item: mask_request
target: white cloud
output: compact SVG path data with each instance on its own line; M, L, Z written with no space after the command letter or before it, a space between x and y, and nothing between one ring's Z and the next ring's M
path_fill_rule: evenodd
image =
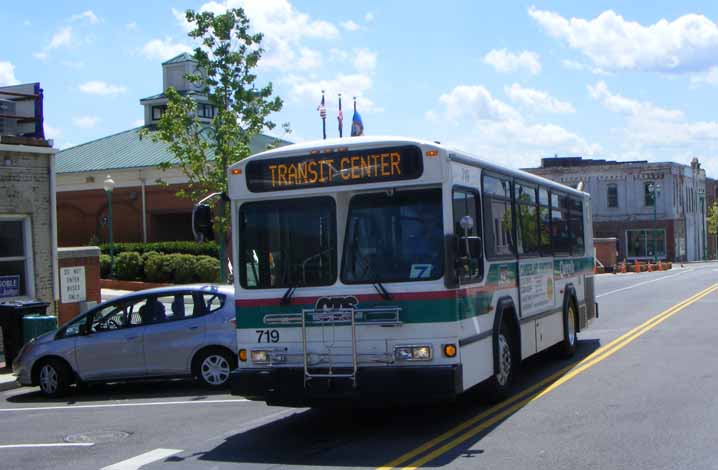
M73 31L71 27L67 26L60 29L52 36L49 43L41 51L33 53L33 56L41 60L46 60L49 56L49 51L62 47L71 45L73 39L72 37Z
M550 36L562 40L570 47L581 52L600 68L611 70L644 70L677 73L691 73L703 71L718 63L718 25L704 16L696 14L688 14L671 21L662 19L651 25L646 26L634 21L628 21L611 10L605 11L595 18L590 20L579 18L565 18L557 13L530 7L528 13Z
M523 68L533 75L538 74L541 70L541 66L538 53L527 51L522 51L518 53L514 53L510 52L505 49L497 50L495 49L490 51L484 56L483 60L486 64L490 65L500 72L512 72Z
M358 71L363 72L372 72L376 68L376 64L377 54L365 48L355 50L354 66Z
M96 24L102 21L90 10L87 10L81 13L72 15L70 19L73 21L84 20L91 24Z
M368 23L372 23L374 21L375 17L373 12L367 12L364 16L364 20Z
M351 20L348 20L341 23L340 22L341 25L345 30L354 32L360 29L360 25L355 22Z
M295 67L302 58L300 51L304 39L336 39L339 35L339 29L331 22L313 18L309 15L296 9L288 0L227 0L224 4L212 1L203 4L198 10L203 11L222 12L229 8L243 8L254 30L262 32L264 36L262 47L266 50L260 62L261 67L289 70ZM173 9L173 13L182 28L187 32L191 27L184 18L184 13Z
M314 69L320 67L322 62L320 53L313 49L304 47L299 50L300 56L297 63L298 67L302 69Z
M589 87L589 92L592 97L600 102L606 109L625 116L627 122L620 129L619 134L623 136L623 146L631 150L642 152L660 151L669 153L667 158L673 160L675 151L718 154L718 122L712 121L698 121L692 122L685 120L684 112L659 107L650 102L636 100L612 93L604 82L600 81Z
M683 112L659 107L650 102L634 100L620 95L611 93L604 81L598 81L596 84L587 86L589 93L593 99L599 101L605 107L611 111L634 117L640 117L641 119L664 120L673 121L683 119Z
M519 83L515 83L504 88L505 92L513 102L520 104L534 110L552 113L572 113L576 111L570 102L562 101L552 96L545 92L529 88L522 87Z
M690 80L692 84L701 84L718 85L718 66L712 66L707 70L703 72L698 72L690 75Z
M136 21L133 21L126 24L125 23L125 27L127 30L134 31L138 29L138 26Z
M89 94L98 95L114 95L123 93L126 91L126 87L109 83L102 81L89 81L80 85L79 88L82 92Z
M330 51L330 57L331 59L340 60L347 60L349 56L348 52L345 51L341 49L335 48L331 48Z
M569 70L580 71L588 71L595 75L609 76L613 74L604 70L599 67L592 66L587 64L572 60L565 59L561 61L563 67Z
M174 42L171 38L167 37L163 39L153 39L145 44L140 51L146 58L154 60L167 60L184 52L191 52L192 48L186 44Z
M14 65L7 61L0 61L0 86L15 85L19 83L14 74Z
M66 46L70 44L72 39L72 28L68 26L61 29L54 34L45 49L48 50L55 49L59 47Z
M81 128L88 129L94 128L95 126L100 120L97 116L81 116L73 119L74 125Z
M350 97L357 96L358 108L361 112L382 112L382 108L376 106L367 95L373 84L371 76L359 73L354 74L339 74L333 79L318 80L294 75L287 76L283 81L289 88L289 97L294 101L305 101L318 104L321 98L321 91L324 90L326 94L326 105L328 109L336 109L337 96L340 92L343 97L343 106L345 110L349 109Z
M424 116L434 122L434 132L443 133L440 139L501 164L516 167L521 167L537 164L539 156L559 152L586 155L591 155L601 150L600 146L588 144L583 138L557 125L549 123L530 123L514 108L496 98L482 85L459 85L449 92L440 96L438 109L428 111Z

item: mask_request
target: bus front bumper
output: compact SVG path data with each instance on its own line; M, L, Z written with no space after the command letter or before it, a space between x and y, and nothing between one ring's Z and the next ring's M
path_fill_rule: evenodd
M264 401L271 405L304 407L311 406L335 406L360 404L381 405L416 403L451 400L463 391L461 364L434 366L390 366L360 368L357 373L355 387L351 379L343 378L312 378L305 383L303 368L285 368L237 369L230 374L231 393L253 400Z

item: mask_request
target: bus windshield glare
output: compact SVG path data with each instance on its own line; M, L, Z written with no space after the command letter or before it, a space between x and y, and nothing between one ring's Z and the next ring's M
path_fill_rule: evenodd
M335 205L333 199L328 197L315 197L290 200L254 202L245 203L241 206L239 215L240 263L239 275L242 288L276 288L329 285L335 282L337 273L336 228Z
M400 191L390 194L382 192L354 196L350 203L343 255L341 278L344 283L351 284L362 283L415 281L437 279L443 275L443 235L441 190L436 189Z

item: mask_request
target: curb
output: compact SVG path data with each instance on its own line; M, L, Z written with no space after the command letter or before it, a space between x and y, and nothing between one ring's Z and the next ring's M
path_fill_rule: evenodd
M2 392L15 389L20 387L22 386L15 381L11 381L13 382L8 382L0 383L0 392Z

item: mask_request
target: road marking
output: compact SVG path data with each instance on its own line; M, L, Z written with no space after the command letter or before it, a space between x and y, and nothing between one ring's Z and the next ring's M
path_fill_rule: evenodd
M513 396L475 416L386 464L378 468L382 470L387 470L402 465L452 437L459 435L440 447L411 463L406 469L415 469L435 459L479 433L504 419L528 404L542 397L559 386L586 370L611 356L641 336L672 316L718 289L718 284L715 284L658 314L641 324L635 327L594 352L579 362L571 364L548 377ZM532 393L547 384L546 388ZM478 423L476 427L471 427Z
M94 443L40 443L36 444L8 444L0 445L0 449L25 448L32 448L55 447L85 447L94 446Z
M74 405L56 406L34 407L10 408L0 409L0 412L40 411L57 410L95 409L100 408L131 407L154 406L181 405L217 404L226 403L233 403L248 402L248 399L238 399L208 400L190 400L180 401L158 402L124 403L85 405Z
M637 287L655 282L666 279L678 276L691 271L682 271L678 273L642 282L618 289L597 295L596 298L599 298L608 295L631 289Z
M167 449L159 448L154 450L153 450L128 459L103 468L100 470L136 470L147 464L161 460L177 453L182 452L182 450L176 449Z

